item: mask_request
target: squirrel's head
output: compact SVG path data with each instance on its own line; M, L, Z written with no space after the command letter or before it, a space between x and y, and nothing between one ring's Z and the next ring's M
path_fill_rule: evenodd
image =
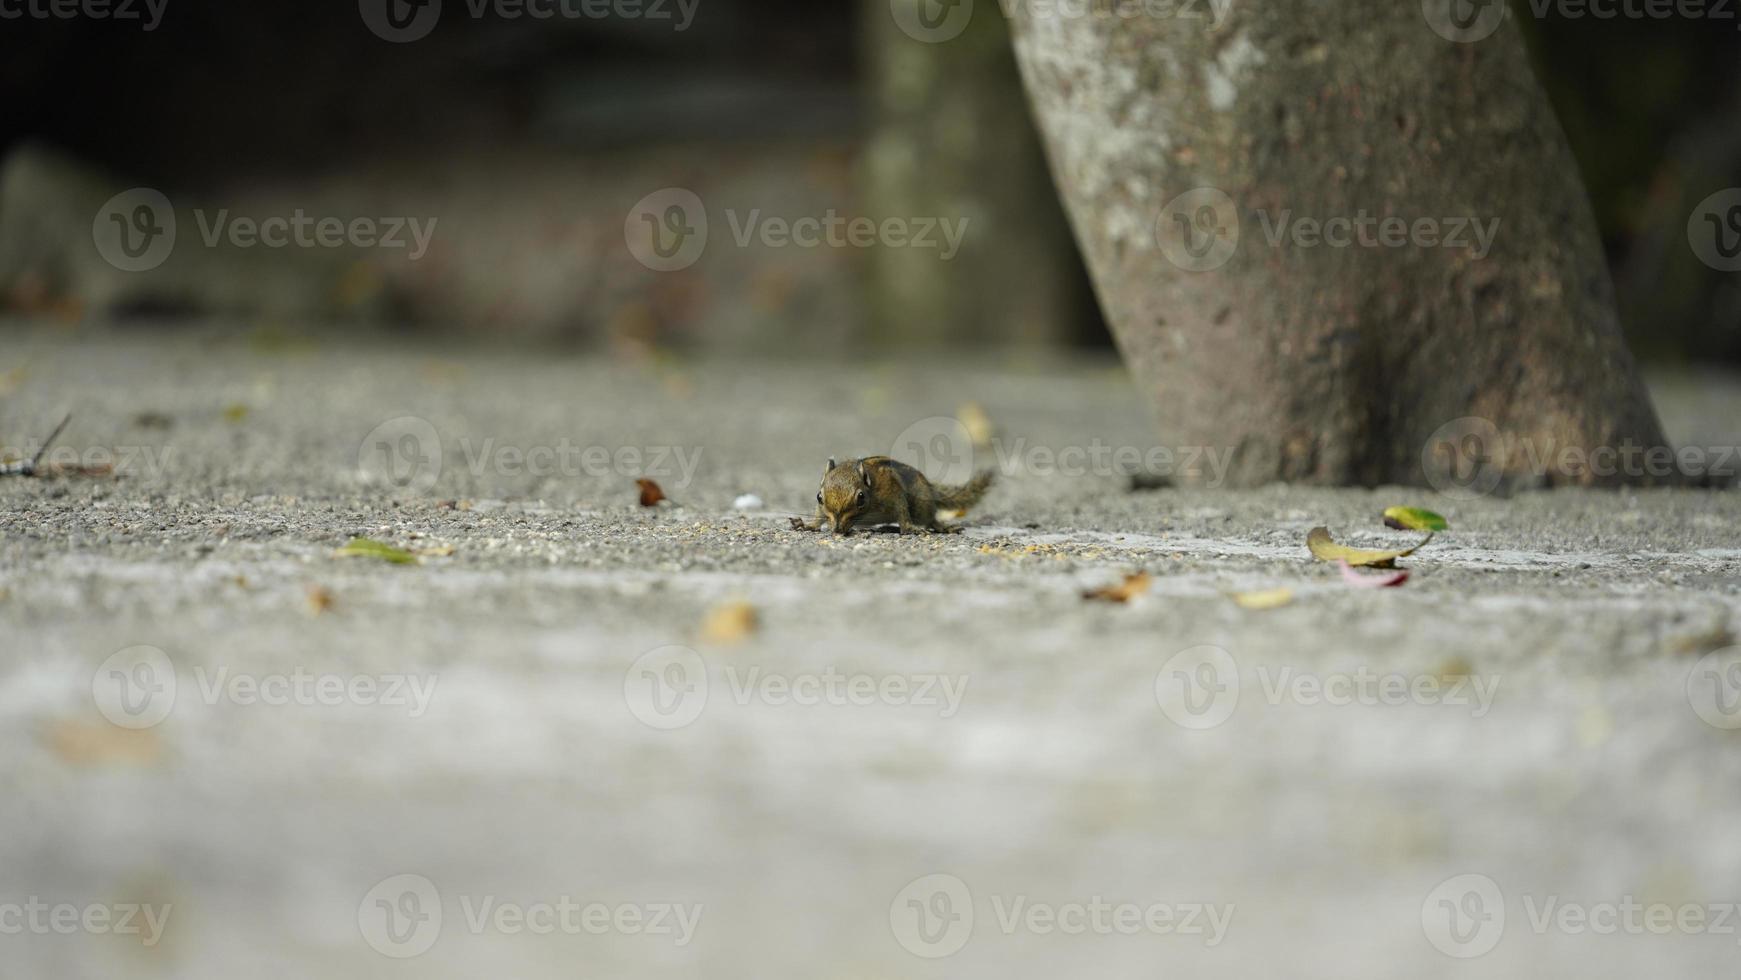
M870 505L871 490L867 473L863 460L850 460L840 465L831 457L816 498L835 534L849 534L854 522Z

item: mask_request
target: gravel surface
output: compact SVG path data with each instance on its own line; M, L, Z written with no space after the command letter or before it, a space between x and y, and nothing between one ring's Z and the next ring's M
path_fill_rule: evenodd
M387 337L297 342L272 331L217 335L72 331L11 324L0 360L0 445L26 455L67 410L76 413L50 464L116 466L115 476L0 480L0 721L16 746L0 766L0 973L34 977L435 976L1139 976L1348 978L1729 976L1741 961L1740 753L1741 495L1713 491L1549 492L1503 500L1398 488L1130 491L1122 468L1152 440L1139 399L1112 361L824 365L669 361L435 347ZM993 464L1001 480L959 536L796 533L827 457L892 452L945 471ZM1393 503L1437 509L1452 526L1413 558L1405 587L1355 590L1302 546L1315 525L1371 547L1415 540L1378 523ZM1736 445L1741 382L1710 376L1656 379L1665 421L1681 440ZM967 460L953 418L965 401L981 405L998 439ZM357 535L418 553L409 565L332 555ZM1125 605L1081 598L1143 569L1150 589ZM1229 595L1288 587L1293 601L1268 611L1242 608ZM646 474L674 501L642 509L633 481Z

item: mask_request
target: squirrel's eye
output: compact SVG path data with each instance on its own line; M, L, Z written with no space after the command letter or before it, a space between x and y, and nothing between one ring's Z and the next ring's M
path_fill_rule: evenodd
M823 503L823 493L819 490L816 497L818 505L819 504Z
M860 489L857 494L857 503L862 506L866 501L866 490Z

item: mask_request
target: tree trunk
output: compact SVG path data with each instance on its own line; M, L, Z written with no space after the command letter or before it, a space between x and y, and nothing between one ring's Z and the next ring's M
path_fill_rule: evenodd
M875 217L929 217L968 222L958 253L945 260L932 249L880 248L869 251L867 293L873 340L883 349L953 346L1013 345L1041 349L1077 341L1089 302L1067 222L1047 177L1045 157L1021 89L1004 19L991 13L970 17L956 34L929 43L904 33L887 0L863 0L861 9L872 128L861 166L865 213ZM1033 269L1072 269L1066 276L1033 275Z
M1169 16L1069 16L1070 5L1014 5L1014 46L1060 189L1118 344L1158 414L1163 445L1231 451L1228 483L1421 484L1482 491L1564 483L1674 482L1659 455L1646 464L1639 451L1666 441L1622 336L1593 218L1564 139L1509 20L1490 36L1465 42L1443 37L1413 0L1281 0L1172 3Z

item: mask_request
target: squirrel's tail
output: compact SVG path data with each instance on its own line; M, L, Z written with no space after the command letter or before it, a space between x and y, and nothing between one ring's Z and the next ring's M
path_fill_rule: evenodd
M958 486L939 486L935 488L937 505L944 509L965 511L975 505L985 494L993 482L996 471L988 469L977 474L966 483Z

